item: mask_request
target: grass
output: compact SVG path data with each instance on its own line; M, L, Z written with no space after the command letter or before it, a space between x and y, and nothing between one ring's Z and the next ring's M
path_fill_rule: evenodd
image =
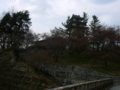
M33 83L38 83L35 85L35 87L39 87L42 88L39 90L45 90L51 88L60 86L60 85L57 81L56 83L56 79L53 77L47 74L40 71L39 72L34 69L36 68L33 68L33 67L22 62L14 62L13 66L11 67L8 66L10 65L6 62L8 62L7 60L11 61L14 57L10 51L0 51L0 65L3 64L4 61L5 66L1 66L0 69L2 72L0 74L0 86L6 89L9 88L9 80L11 80L10 86L12 82L13 87L12 85L11 88L13 88L12 90L16 90L16 88L14 88L14 85L14 84L18 86L20 88L24 87L27 88L31 88L26 86L29 84L29 86L31 86L35 84ZM6 80L7 85L8 83L8 87L4 86L2 86L4 82L4 77ZM23 75L22 77L28 77L26 78L28 79L24 78L21 79L21 76L18 75ZM24 85L22 84L25 84L20 82L26 82L28 84ZM34 78L38 80L36 81L32 81ZM7 73L8 76L6 78L6 71ZM19 81L19 83L14 82L17 81L15 80ZM16 76L17 77L12 77L12 76ZM21 74L21 72L25 72L23 73ZM39 84L41 85L39 86L40 85L36 85ZM5 69L3 68L6 67ZM35 88L33 89L36 90Z
M107 53L102 51L87 51L79 53L75 52L70 52L70 53L66 51L61 52L64 54L62 55L58 55L58 61L55 61L55 57L53 56L54 57L50 56L52 57L48 58L49 54L49 52L47 51L42 51L40 52L29 55L30 56L26 59L29 60L31 61L29 62L38 63L43 63L52 64L67 65L71 65L78 66L86 68L100 72L108 74L115 76L120 76L120 58L119 54L120 55L119 51L115 52L114 51L112 52ZM105 65L105 61L107 62L107 66ZM50 54L52 55L52 53Z
M45 63L49 61L51 60L53 64L62 65L71 65L78 66L90 69L96 71L108 74L115 76L120 76L120 59L119 59L115 57L119 56L119 54L115 54L115 53L110 54L110 58L108 58L106 59L108 66L105 66L104 61L104 60L100 58L106 54L102 52L86 52L88 53L84 52L79 54L73 53L69 54L65 52L64 51L65 55L64 56L60 56L58 59L58 62L54 62L54 57L50 58L50 60L49 59L48 57L47 59L47 54L49 53L44 52L40 52L35 54L30 55L26 58L29 59L31 62L36 63ZM26 74L29 75L29 76L39 78L40 82L42 86L41 88L46 88L58 87L60 84L53 80L56 80L53 77L42 72L37 72L36 74L36 72L33 68L28 65L25 64L21 62L17 62L16 66L13 67L13 69L22 70L20 71L30 72ZM14 55L11 55L12 53L10 55L9 51L4 51L6 52L0 51L0 57L1 61L3 58L3 60L7 58L7 59L9 58L10 59L14 58ZM26 67L25 68L19 67L17 66L21 65ZM114 57L111 56L113 55ZM44 89L40 89L42 90Z
M64 57L59 58L59 62L58 62L54 64L69 65L73 65L82 67L91 69L92 70L93 70L104 73L109 74L115 76L120 76L120 60L113 59L107 60L106 59L108 66L105 66L104 62L105 61L99 58L99 53L98 55L94 56L96 55L90 55L85 57L81 57L73 55L69 55Z

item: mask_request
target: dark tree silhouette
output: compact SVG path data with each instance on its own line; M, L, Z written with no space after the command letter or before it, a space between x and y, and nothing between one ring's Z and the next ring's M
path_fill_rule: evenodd
M92 17L93 19L90 24L90 28L92 32L93 37L100 29L101 28L100 21L96 15L93 15Z
M51 31L51 37L50 35L47 39L46 37L46 46L47 50L49 50L51 56L52 54L52 57L56 60L54 61L58 62L59 57L62 56L63 53L66 48L66 34L64 30L60 28L56 28L52 30Z
M23 45L21 44L23 43L25 38L25 34L29 31L29 28L31 24L31 20L30 22L31 19L29 17L29 13L26 9L26 11L12 12L13 13L9 12L5 13L5 14L0 21L0 35L1 33L0 38L1 44L0 44L2 49L9 47L16 47L18 48Z

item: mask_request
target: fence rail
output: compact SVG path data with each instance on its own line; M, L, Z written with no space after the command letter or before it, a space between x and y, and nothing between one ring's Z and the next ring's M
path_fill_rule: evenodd
M91 81L83 83L76 84L70 85L65 86L56 88L48 89L49 90L105 90L105 88L107 88L113 85L113 79L103 79L101 80Z

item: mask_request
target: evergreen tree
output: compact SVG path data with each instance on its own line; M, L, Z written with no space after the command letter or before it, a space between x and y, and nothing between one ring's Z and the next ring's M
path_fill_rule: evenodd
M86 28L87 27L88 17L87 13L83 12L83 21L80 21L83 23L83 27Z
M5 14L0 21L0 45L2 49L3 47L3 50L6 46L8 42L9 39L11 39L7 37L9 37L9 33L11 20L11 16L9 12L5 13Z
M0 43L2 49L9 47L20 47L22 44L25 38L25 34L29 31L29 28L31 24L31 20L30 22L31 19L29 17L29 13L26 9L26 11L12 12L13 13L9 12L5 13L5 14L0 21L0 37L1 45Z
M100 25L100 22L97 16L95 15L92 16L93 19L90 24L91 34L91 36L94 36L90 39L92 39L92 42L91 43L93 47L93 51L96 47L99 52L100 46L101 45L100 42L101 44L100 40L99 40L95 37L101 36L102 31L101 33L102 27L102 25Z
M70 21L71 17L69 16L68 15L66 22L61 24L66 28L66 33L70 36L71 31L71 27L69 23L70 23Z
M100 22L97 16L95 15L92 16L93 19L90 24L90 29L92 30L92 34L93 36L98 32L101 27Z

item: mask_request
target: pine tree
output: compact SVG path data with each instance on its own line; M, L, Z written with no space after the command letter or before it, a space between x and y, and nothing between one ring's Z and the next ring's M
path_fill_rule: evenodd
M25 36L25 35L29 30L30 24L31 26L31 21L30 21L31 19L29 17L29 13L26 9L26 11L12 12L13 13L9 12L5 13L3 17L1 18L0 23L0 42L1 48L4 48L2 49L9 47L20 47L22 44L24 40Z
M92 16L93 19L90 24L90 28L92 32L93 37L97 32L97 30L98 32L101 27L100 22L97 16L95 15Z

